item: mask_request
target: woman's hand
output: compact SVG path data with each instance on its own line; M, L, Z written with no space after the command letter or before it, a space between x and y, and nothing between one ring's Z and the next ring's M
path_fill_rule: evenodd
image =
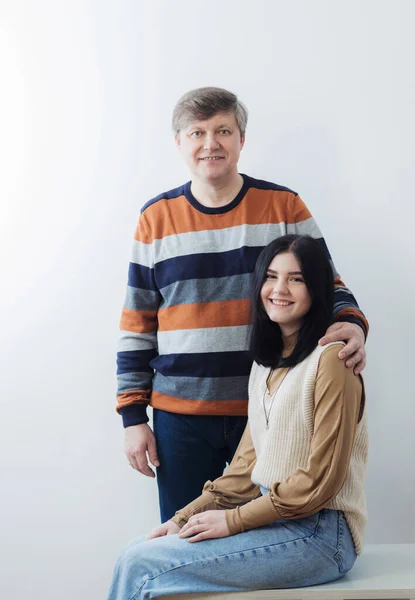
M192 516L186 524L182 528L179 535L180 538L189 538L188 542L196 542L208 539L220 538L229 536L230 534L225 515L226 511L222 510L211 510Z
M155 538L169 535L176 534L180 531L180 527L174 522L169 520L153 529L149 535L144 539L149 540Z

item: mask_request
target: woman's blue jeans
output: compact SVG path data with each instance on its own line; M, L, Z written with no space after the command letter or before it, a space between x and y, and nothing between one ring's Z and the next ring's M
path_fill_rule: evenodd
M192 594L204 592L230 592L262 589L300 587L324 583L341 578L353 565L356 557L352 538L343 512L324 509L318 513L303 519L281 521L233 536L193 543L174 535L144 541L143 537L134 540L122 553L116 565L108 600L141 600L182 593Z

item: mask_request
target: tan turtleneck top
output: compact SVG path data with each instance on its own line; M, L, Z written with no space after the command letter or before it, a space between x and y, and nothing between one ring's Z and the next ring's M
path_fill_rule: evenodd
M301 518L317 512L329 504L331 499L339 492L345 480L349 464L357 426L364 408L364 396L362 378L354 375L352 369L347 369L343 361L338 358L339 344L326 349L321 355L317 371L314 395L314 429L307 469L298 469L284 481L273 483L268 494L262 495L258 486L253 483L251 477L256 458L248 423L232 462L223 475L212 482L206 482L202 495L176 513L172 520L180 526L184 525L192 515L213 509L226 510L226 519L231 535L283 519ZM277 369L267 380L269 396L273 394L285 377L288 369ZM293 335L285 340L285 355L290 353L294 344Z

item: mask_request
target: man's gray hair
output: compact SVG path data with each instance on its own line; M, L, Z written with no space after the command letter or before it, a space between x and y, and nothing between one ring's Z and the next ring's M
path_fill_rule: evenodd
M241 135L245 134L248 116L248 112L245 106L238 99L236 95L226 89L214 87L202 87L188 92L179 100L174 109L173 113L172 124L173 130L176 135L193 121L200 120L207 120L219 113L234 113Z

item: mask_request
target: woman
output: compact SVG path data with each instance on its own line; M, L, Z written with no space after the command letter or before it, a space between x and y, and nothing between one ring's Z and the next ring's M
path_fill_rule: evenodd
M124 550L115 569L109 600L154 598L171 594L297 587L319 584L337 579L350 570L361 551L366 512L363 480L367 454L367 430L363 383L338 357L338 343L322 347L317 344L331 322L333 307L333 276L326 254L317 241L308 236L287 235L276 240L265 248L258 259L253 277L252 298L253 319L251 345L254 361L249 382L249 403L248 424L233 461L223 476L205 485L202 495L176 514L173 519L154 529L148 538L135 540Z

